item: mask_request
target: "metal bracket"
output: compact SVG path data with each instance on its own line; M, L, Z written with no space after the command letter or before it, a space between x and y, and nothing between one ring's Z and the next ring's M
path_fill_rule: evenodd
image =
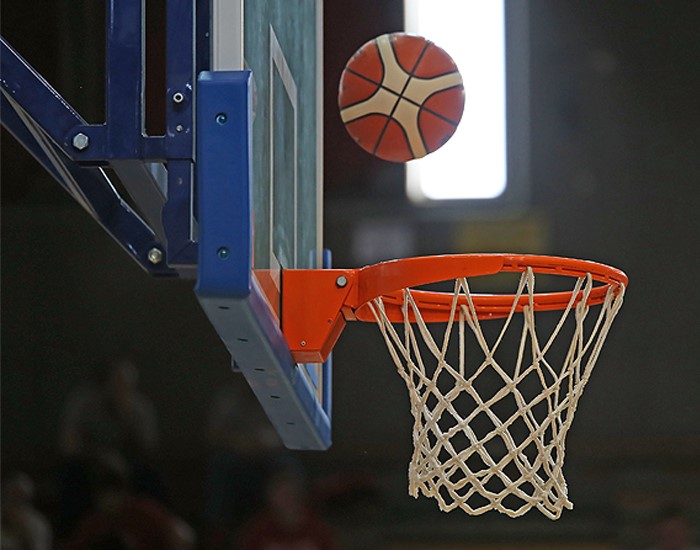
M166 9L166 106L166 134L162 136L145 135L144 89L145 83L144 26L144 0L108 0L105 102L107 119L101 124L88 124L80 115L7 41L0 37L0 81L3 98L2 123L49 172L130 254L149 273L193 277L196 272L197 246L197 226L194 214L195 194L194 168L195 82L197 71L209 67L208 29L196 17L208 18L209 0L167 0ZM139 214L118 194L119 182L129 194ZM111 206L110 215L103 215L106 200ZM91 192L93 187L101 189L101 193ZM96 167L112 168L112 173Z

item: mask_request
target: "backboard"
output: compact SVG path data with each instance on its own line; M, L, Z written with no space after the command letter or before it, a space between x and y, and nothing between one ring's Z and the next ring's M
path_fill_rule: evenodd
M293 364L280 332L281 272L285 269L314 269L324 267L322 236L322 2L318 0L213 0L211 14L211 71L201 76L198 88L198 164L205 174L199 178L200 274L198 293L201 303L231 352L236 366L243 372L287 446L295 448L326 448L330 442L330 366ZM208 290L200 277L209 264L219 269L222 259L212 255L222 247L216 232L243 234L250 229L250 252L240 253L240 247L230 247L232 264L249 273L250 281L243 275L243 287L250 287L250 295L236 291L236 302L223 305L221 293ZM214 224L212 209L219 211L226 198L206 191L212 163L223 173L240 178L245 171L249 180L250 196L239 195L237 200L250 203L250 211L240 211L234 203L228 216L238 218L227 226ZM250 71L247 83L250 119L244 124L238 111L224 124L208 124L223 112L230 118L228 89L244 70ZM231 147L239 143L234 133L247 142L223 161L215 158L217 146Z

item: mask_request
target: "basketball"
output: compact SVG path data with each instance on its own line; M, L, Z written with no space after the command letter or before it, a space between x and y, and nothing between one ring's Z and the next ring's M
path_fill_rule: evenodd
M404 162L422 157L435 151L447 142L454 133L461 119L464 106L464 91L462 78L453 59L443 50L432 42L420 36L403 33L393 33L380 36L366 43L350 58L341 75L338 100L341 118L349 134L360 147L382 159L394 162Z

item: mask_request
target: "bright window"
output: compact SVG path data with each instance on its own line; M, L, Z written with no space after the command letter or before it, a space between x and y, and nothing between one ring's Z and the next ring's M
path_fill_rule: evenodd
M463 77L465 90L465 110L459 127L449 142L436 152L407 164L407 190L410 198L418 202L427 200L482 199L496 198L505 191L507 179L505 76L505 25L504 0L405 0L406 30L428 38L446 51L455 61Z

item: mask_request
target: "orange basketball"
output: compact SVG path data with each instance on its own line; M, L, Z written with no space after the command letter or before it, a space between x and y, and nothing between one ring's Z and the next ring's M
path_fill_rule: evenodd
M452 58L434 43L419 36L402 33L381 35L363 45L346 64L341 76L338 99L341 117L348 132L360 147L383 160L402 162L422 157L436 150L449 140L458 126L464 107L464 90L461 76Z

